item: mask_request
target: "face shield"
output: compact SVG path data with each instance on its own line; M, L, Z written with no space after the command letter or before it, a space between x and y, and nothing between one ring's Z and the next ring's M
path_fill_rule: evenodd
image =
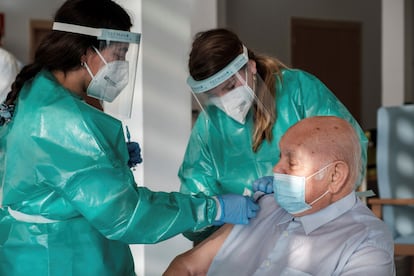
M91 76L92 80L87 89L88 96L95 98L101 101L104 111L116 117L125 118L130 118L132 108L137 65L141 35L138 33L134 33L126 31L107 29L101 29L82 26L57 22L53 22L53 30L82 34L97 37L98 41L98 47L92 47L103 64L94 75L89 66L86 62L84 65L86 69Z
M264 105L261 104L258 95L269 92L258 74L254 73L256 69L249 63L247 48L243 46L243 53L236 57L233 61L220 71L204 80L195 80L190 76L187 80L188 85L191 87L193 95L202 110L213 124L221 124L217 120L218 117L212 113L222 112L242 127L245 123L251 110L259 107L263 110Z

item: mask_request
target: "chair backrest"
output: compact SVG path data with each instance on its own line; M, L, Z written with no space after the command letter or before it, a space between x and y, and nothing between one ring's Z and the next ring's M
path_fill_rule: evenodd
M414 198L414 104L390 107L382 107L378 110L377 123L377 169L378 189L380 198ZM414 234L414 206L384 206L383 211L383 219L393 231L394 237L412 235Z

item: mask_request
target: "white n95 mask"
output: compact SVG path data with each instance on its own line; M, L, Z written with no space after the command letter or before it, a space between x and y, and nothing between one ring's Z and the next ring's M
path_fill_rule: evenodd
M129 74L129 65L127 61L122 61L118 60L107 63L97 49L93 47L101 59L105 64L102 68L101 67L94 77L89 67L86 63L84 65L92 78L92 79L87 89L87 95L107 102L112 102L128 84Z
M252 104L254 92L252 90L248 85L244 85L236 88L231 91L220 97L215 96L210 98L210 102L216 106L224 112L230 117L244 125L246 116Z
M307 177L303 176L295 176L286 174L274 173L273 187L274 191L274 196L277 203L284 209L288 212L293 215L306 211L312 208L312 206L327 194L330 192L328 190L312 202L310 204L306 203L305 198L305 194L306 180L320 173L325 169L335 163L330 163L321 169L311 175Z

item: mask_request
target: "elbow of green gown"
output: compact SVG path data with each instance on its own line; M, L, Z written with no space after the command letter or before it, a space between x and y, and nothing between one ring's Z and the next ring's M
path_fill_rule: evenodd
M124 242L129 243L151 244L159 242L167 239L187 231L197 231L211 225L216 215L216 204L214 199L202 195L194 196L177 193L153 192L143 187L138 188L139 199L129 222L125 227L124 234L119 239Z

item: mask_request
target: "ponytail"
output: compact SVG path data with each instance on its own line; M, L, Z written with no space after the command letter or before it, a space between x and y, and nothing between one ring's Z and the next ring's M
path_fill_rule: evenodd
M21 71L17 75L15 80L11 87L11 91L8 94L5 103L7 105L14 105L18 96L19 93L25 82L33 78L42 68L43 67L35 63L34 63L24 66Z
M272 130L277 118L277 113L275 101L277 92L275 87L276 83L276 78L281 78L281 68L288 68L281 62L275 58L259 54L256 54L249 50L249 57L255 61L258 74L263 79L262 87L257 86L255 91L258 98L258 104L255 105L254 116L253 140L252 149L256 153L263 141L266 140L270 142L273 138L273 134Z

